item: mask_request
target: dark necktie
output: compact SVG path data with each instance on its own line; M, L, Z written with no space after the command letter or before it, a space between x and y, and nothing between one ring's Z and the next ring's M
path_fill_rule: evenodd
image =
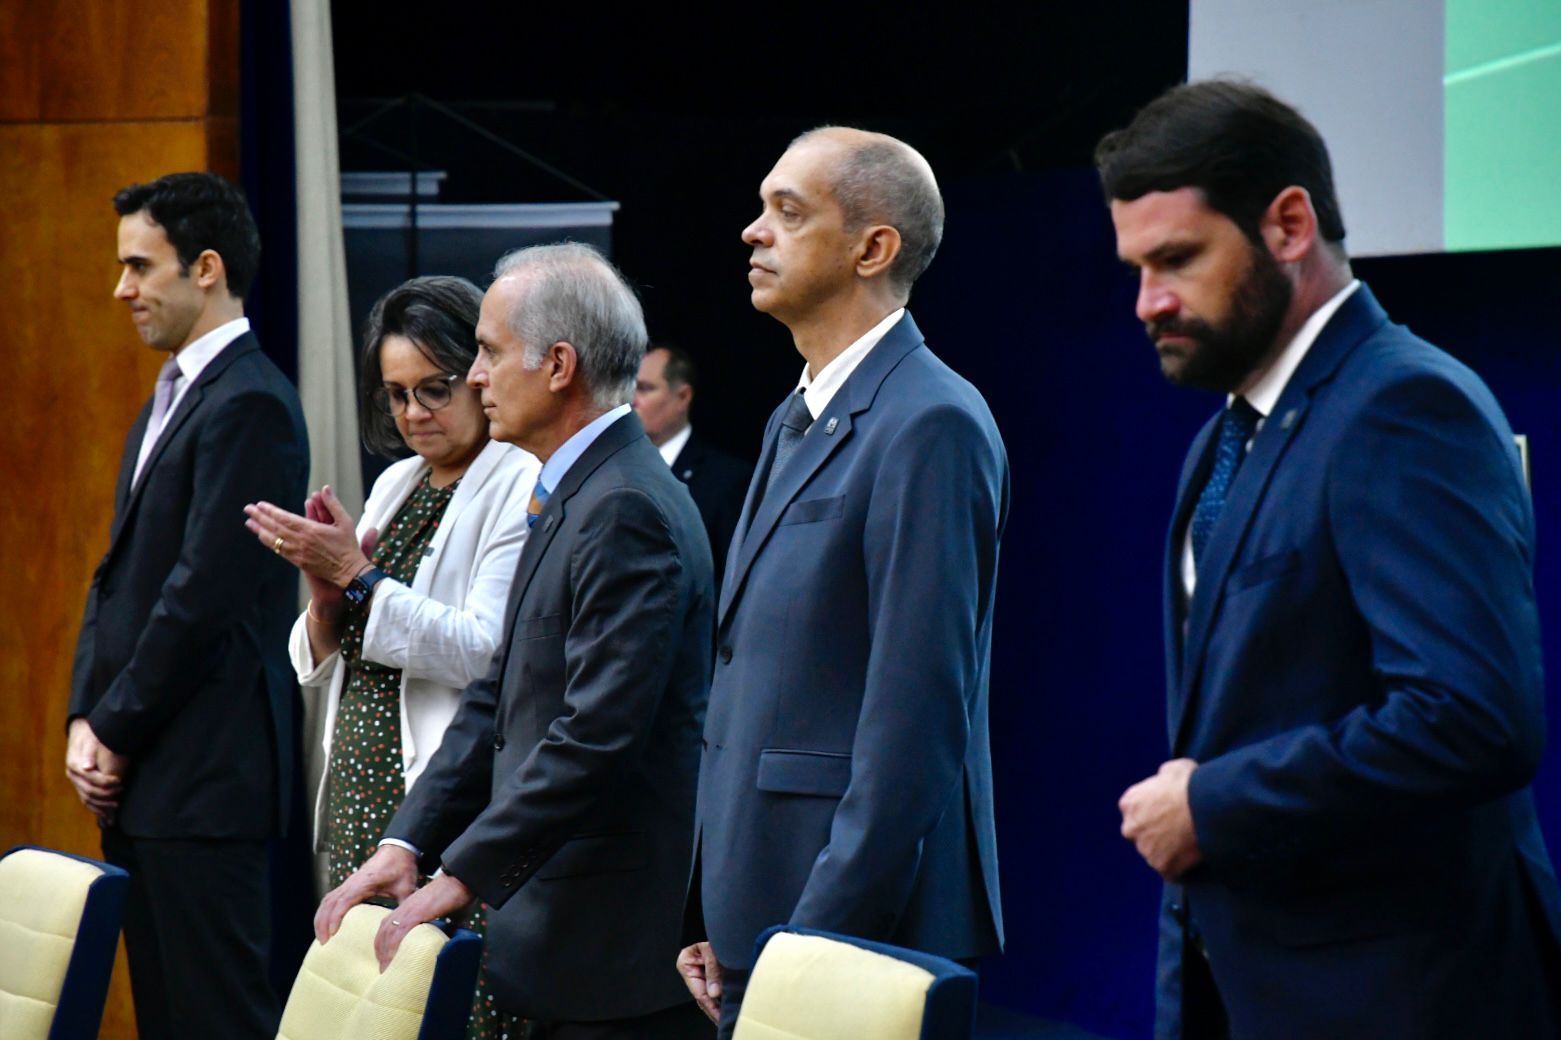
M1247 444L1253 436L1261 415L1243 398L1237 397L1221 416L1214 460L1208 480L1196 504L1191 523L1192 543L1195 563L1201 563L1205 546L1224 506L1229 489L1245 455Z
M778 432L776 449L770 472L771 479L780 473L786 462L796 450L814 420L806 404L803 390L797 390L790 398Z

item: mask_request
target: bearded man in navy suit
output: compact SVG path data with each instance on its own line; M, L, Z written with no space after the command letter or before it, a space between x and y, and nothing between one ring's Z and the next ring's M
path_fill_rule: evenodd
M752 251L749 276L754 306L786 324L806 365L798 386L772 417L728 560L717 616L717 652L697 801L698 876L690 896L702 937L678 957L690 989L727 1036L733 1028L756 937L769 925L789 923L894 943L968 961L998 949L1002 942L988 731L988 683L997 556L1008 510L1008 457L982 396L933 354L905 307L913 284L930 262L941 237L944 209L931 169L918 153L893 137L824 127L795 140L761 185L762 213L742 234Z
M1184 465L1167 548L1165 618L1171 759L1121 797L1122 833L1164 879L1157 1038L1555 1037L1561 903L1528 788L1543 752L1543 688L1532 572L1534 520L1511 430L1489 390L1468 368L1389 320L1368 289L1352 277L1326 145L1297 111L1250 84L1215 81L1173 88L1096 151L1122 258L1139 273L1137 308L1171 382L1225 392L1229 404L1195 438Z

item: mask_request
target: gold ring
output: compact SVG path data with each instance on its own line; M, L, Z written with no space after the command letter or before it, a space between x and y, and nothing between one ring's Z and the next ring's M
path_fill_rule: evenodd
M275 540L272 546L273 552L279 555L281 554L284 543L284 539L282 536L278 536Z

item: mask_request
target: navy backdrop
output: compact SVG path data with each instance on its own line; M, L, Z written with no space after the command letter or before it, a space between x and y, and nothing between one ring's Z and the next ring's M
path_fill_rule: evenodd
M1143 1037L1150 1033L1157 879L1119 836L1116 799L1127 785L1153 772L1166 755L1159 575L1166 525L1183 452L1200 423L1222 403L1215 395L1170 388L1132 311L1136 285L1115 256L1110 221L1091 170L964 180L946 186L949 215L946 242L912 304L933 349L976 384L990 402L1009 449L1013 478L1012 515L1001 562L994 646L992 711L999 845L1009 950L983 965L983 999L1114 1037ZM1547 661L1561 669L1561 470L1561 354L1554 311L1561 296L1561 249L1517 253L1399 258L1357 262L1356 268L1394 318L1470 364L1491 385L1517 431L1530 437L1540 544L1537 577ZM1551 849L1561 848L1561 761L1553 746L1535 788ZM1550 716L1561 714L1561 690L1548 682Z

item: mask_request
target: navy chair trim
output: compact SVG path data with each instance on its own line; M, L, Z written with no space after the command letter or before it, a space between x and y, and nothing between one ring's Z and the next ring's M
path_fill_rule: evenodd
M471 930L451 927L447 921L432 921L451 936L437 957L418 1040L459 1040L464 1037L472 1003L484 939Z
M49 1040L94 1040L98 1035L116 951L128 886L128 873L122 869L91 858L34 845L19 845L7 850L1 860L20 850L36 850L91 865L102 872L90 885L49 1035Z

